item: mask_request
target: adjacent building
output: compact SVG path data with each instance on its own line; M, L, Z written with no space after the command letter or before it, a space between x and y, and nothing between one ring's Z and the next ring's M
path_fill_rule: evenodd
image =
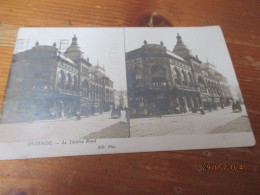
M191 52L183 42L181 37L178 33L177 38L177 42L173 50L174 51L169 51L162 42L159 44L149 44L145 41L142 47L126 53L127 88L128 90L128 101L130 117L142 117L161 114L181 113L190 111L197 112L202 105L206 109L215 109L229 105L232 98L227 80L222 74L217 71L215 65L208 62L204 63L197 56L193 56Z
M2 110L2 123L29 121L40 119L44 119L60 117L71 117L77 114L86 115L98 113L110 110L114 105L114 95L113 82L105 73L105 69L97 65L90 64L89 58L84 58L83 54L77 42L77 37L74 36L70 45L62 54L57 47L56 42L51 46L41 45L37 42L33 48L16 54L14 54L4 102Z
M115 102L115 108L118 109L124 109L128 107L127 102L127 92L126 90L122 90L118 91L115 90L114 92Z

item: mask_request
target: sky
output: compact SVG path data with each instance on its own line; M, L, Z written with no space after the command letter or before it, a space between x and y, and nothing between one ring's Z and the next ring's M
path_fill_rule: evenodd
M187 47L191 50L193 55L198 55L199 59L206 63L206 58L210 62L215 64L218 71L227 77L229 84L238 86L236 77L224 38L220 28L217 25L212 27L205 27L165 28L167 27L159 28L92 28L20 28L17 39L21 40L25 40L24 49L29 49L34 46L36 41L38 41L40 45L52 45L56 42L58 49L62 39L63 41L69 45L73 36L76 35L78 39L78 45L84 53L84 58L89 58L90 62L95 66L98 62L100 66L105 67L106 73L114 83L114 88L117 90L126 90L125 52L140 48L143 44L144 40L146 40L148 44L160 44L160 41L163 41L168 50L172 51L177 41L176 38L178 32L181 36L183 41Z

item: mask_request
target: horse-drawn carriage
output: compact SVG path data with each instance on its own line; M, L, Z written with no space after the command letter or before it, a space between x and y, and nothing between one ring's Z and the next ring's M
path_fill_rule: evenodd
M232 104L232 111L235 112L233 113L242 112L242 109L240 104L237 100L237 102Z

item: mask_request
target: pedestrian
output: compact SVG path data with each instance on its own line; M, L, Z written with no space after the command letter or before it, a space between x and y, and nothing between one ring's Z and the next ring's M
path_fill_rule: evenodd
M201 116L202 115L206 114L205 113L203 106L201 106L200 109Z
M76 120L81 120L80 112L77 112L76 115Z
M212 107L210 102L208 105L209 112L210 111L211 113L212 110L211 109Z
M159 113L159 118L163 117L162 116L163 111L161 107L160 106Z

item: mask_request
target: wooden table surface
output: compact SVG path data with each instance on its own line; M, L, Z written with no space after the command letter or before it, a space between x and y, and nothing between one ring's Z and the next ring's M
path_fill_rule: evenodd
M74 157L50 158L0 161L0 194L24 195L29 194L144 194L148 193L165 194L183 193L188 194L246 194L255 194L260 192L260 148L259 144L260 134L260 106L259 102L260 90L260 0L218 0L214 1L202 0L162 0L158 1L138 0L117 1L107 0L83 0L79 1L67 0L0 0L0 102L2 103L13 52L18 27L70 27L115 26L193 26L220 25L223 30L248 111L249 116L257 142L256 146L251 148L216 149L212 150L181 151L123 154L82 156ZM202 171L201 166L205 163L222 163L231 164L238 163L243 165L243 171Z

